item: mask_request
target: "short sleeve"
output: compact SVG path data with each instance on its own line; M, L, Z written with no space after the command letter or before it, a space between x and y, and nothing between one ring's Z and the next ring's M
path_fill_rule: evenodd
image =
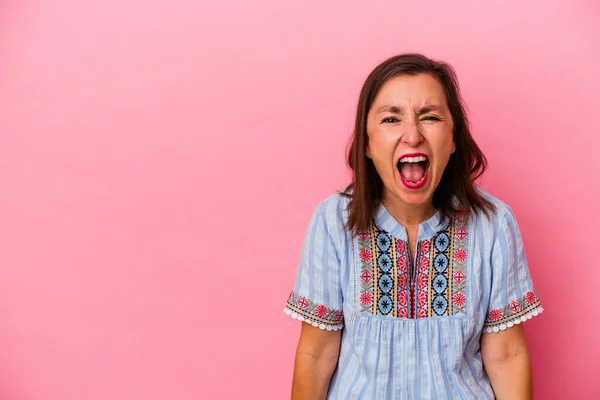
M540 302L534 289L519 228L513 213L509 208L502 219L493 245L491 259L491 287L489 303L484 328L485 332L497 332L530 319L543 311Z
M341 265L332 236L325 217L325 205L323 203L315 208L303 241L299 264L297 268L294 288L289 297L284 312L292 317L311 324L325 330L337 330L343 328L343 299L340 278Z

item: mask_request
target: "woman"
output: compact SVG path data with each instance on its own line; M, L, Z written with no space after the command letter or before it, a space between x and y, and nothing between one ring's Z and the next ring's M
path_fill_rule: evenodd
M532 397L530 361L521 323L543 311L532 286L518 225L510 207L475 186L474 182L486 169L486 159L471 136L453 67L413 53L390 58L374 69L362 87L348 160L353 173L352 184L343 192L329 197L315 208L304 242L294 288L284 311L303 322L296 355L292 393L292 399L476 399L528 399Z

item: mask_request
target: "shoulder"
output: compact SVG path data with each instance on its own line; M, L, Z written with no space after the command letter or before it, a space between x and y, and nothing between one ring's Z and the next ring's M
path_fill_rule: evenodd
M479 187L477 189L479 194L492 204L494 208L487 217L483 212L479 211L477 213L477 220L486 225L488 229L498 232L507 224L516 224L516 219L513 210L507 203Z
M335 193L330 195L326 198L320 201L315 207L314 212L318 214L327 220L343 219L347 211L348 204L351 198L340 193Z
M491 194L483 189L478 187L477 190L478 193L495 207L495 211L490 214L500 218L504 216L508 213L512 213L511 207L506 203L497 197Z
M339 244L343 243L346 238L346 232L345 227L348 217L348 206L350 199L349 197L340 193L334 193L317 203L313 211L313 220L323 225L323 227L328 234Z

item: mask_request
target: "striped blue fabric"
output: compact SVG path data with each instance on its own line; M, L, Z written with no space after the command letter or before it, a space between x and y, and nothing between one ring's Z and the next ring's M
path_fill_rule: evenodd
M486 192L480 191L498 208L490 218L478 213L464 214L451 220L443 220L438 213L420 225L416 255L409 255L406 231L380 203L370 230L353 235L343 229L347 218L348 198L338 194L330 196L315 208L306 233L293 289L286 304L285 312L295 318L327 330L343 329L339 362L329 388L329 400L346 399L493 399L494 395L483 366L480 350L480 337L483 332L494 333L525 321L543 311L532 284L521 236L515 217L510 207Z

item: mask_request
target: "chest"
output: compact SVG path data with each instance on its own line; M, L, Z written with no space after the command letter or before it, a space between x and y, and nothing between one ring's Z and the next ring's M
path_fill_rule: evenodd
M468 282L469 228L466 218L454 218L447 223L443 229L428 237L419 239L416 234L408 234L406 239L394 237L373 223L368 230L361 232L356 239L357 250L354 254L358 286L357 290L360 312L391 317L415 319L435 317L465 315L467 300L466 286Z

